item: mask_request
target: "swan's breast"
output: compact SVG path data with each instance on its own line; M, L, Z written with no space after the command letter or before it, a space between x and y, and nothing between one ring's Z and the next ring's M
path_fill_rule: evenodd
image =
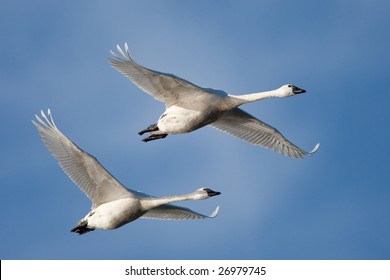
M144 211L141 210L139 200L132 198L126 198L106 203L101 205L95 209L93 214L88 219L88 225L95 228L106 229L113 229L117 228L138 218L144 214Z
M179 106L171 106L163 113L158 122L158 127L160 131L165 133L172 134L178 134L190 132L206 125L216 120L219 113L211 110L200 110L184 108Z

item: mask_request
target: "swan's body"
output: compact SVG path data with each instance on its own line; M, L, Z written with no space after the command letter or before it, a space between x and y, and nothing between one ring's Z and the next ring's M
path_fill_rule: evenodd
M219 207L209 216L197 213L187 208L171 205L170 203L188 200L198 200L221 194L206 188L201 188L192 193L183 195L161 197L157 198L133 190L127 189L118 181L92 156L82 150L66 137L56 126L49 111L48 112L48 117L42 112L43 121L39 116L35 116L39 123L33 122L37 128L46 146L52 154L58 161L63 170L82 191L91 199L92 203L91 211L71 231L81 234L97 229L115 229L138 218L167 219L193 219L214 218L218 213Z
M240 138L250 143L268 148L287 156L299 158L316 151L319 147L318 143L311 152L304 151L290 142L277 130L243 111L237 107L246 103L252 102L271 97L285 97L306 92L304 90L292 85L285 85L275 90L243 95L236 95L228 94L223 91L199 87L187 81L176 76L148 69L138 64L131 57L126 43L124 52L118 45L117 49L120 55L111 52L115 59L110 59L111 65L117 70L125 75L141 89L166 105L166 109L157 122L139 133L141 135L148 132L150 136L144 139L145 142L166 137L169 134L175 134L188 133L204 126L209 125L219 130Z

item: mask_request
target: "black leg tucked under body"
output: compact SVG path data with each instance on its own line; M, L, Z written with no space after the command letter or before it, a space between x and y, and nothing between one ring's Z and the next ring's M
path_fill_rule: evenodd
M80 222L77 226L72 229L71 228L71 232L74 232L80 234L78 235L82 235L83 234L94 230L93 228L89 228L88 229L87 224L88 226L87 221L84 221Z
M153 134L143 139L142 141L147 142L154 140L165 138L168 134L160 133L162 134ZM146 133L154 132L159 131L159 129L157 125L157 123L156 123L149 126L145 129L139 132L139 133L137 134L142 135Z
M138 133L139 135L143 135L144 133L156 131L158 130L158 128L157 124L153 124L147 127L147 128L143 130Z

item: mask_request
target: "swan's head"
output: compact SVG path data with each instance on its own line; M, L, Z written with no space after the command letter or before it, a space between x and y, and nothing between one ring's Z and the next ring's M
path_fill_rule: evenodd
M283 85L283 86L279 88L277 96L282 97L286 97L291 96L297 94L305 93L307 91L296 86L289 84L286 85Z
M208 188L203 187L201 188L200 188L195 191L195 195L196 195L198 199L206 199L213 196L219 195L222 193L215 191L214 191Z

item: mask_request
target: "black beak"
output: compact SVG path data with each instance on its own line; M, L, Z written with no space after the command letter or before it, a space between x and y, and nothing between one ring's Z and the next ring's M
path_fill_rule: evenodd
M206 189L206 191L209 197L216 196L216 195L220 195L222 193L220 192L214 191L210 189Z
M299 87L293 86L292 92L295 94L299 94L307 92L306 91L306 90L298 88Z

